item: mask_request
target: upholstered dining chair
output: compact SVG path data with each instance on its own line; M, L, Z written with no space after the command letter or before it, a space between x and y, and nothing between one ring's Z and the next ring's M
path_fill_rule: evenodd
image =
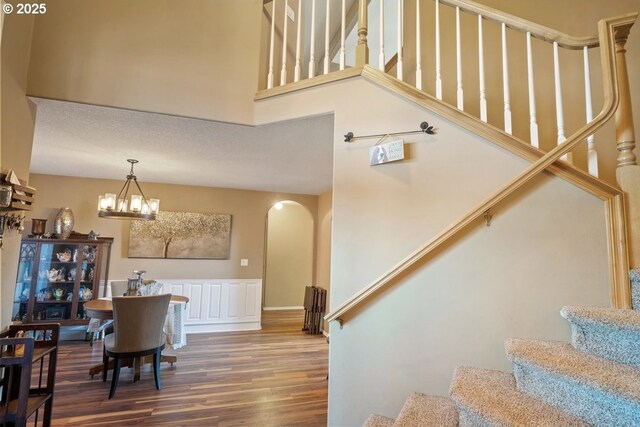
M114 364L109 399L114 396L119 376L122 359L134 358L153 355L153 365L156 388L161 389L160 377L159 373L161 351L165 348L166 339L163 329L171 294L159 294L161 295L145 296L113 297L112 299L114 326L114 333L106 336L104 340L103 363L103 381L106 382L109 358L114 358Z
M111 296L122 296L126 294L127 292L128 285L128 281L126 280L112 280L114 281L110 281L111 291Z

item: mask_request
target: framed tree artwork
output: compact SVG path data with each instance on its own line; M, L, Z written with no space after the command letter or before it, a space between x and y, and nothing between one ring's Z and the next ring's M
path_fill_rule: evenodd
M159 212L155 221L131 221L130 228L128 258L161 258L184 259L229 259L230 253L231 215L214 213Z

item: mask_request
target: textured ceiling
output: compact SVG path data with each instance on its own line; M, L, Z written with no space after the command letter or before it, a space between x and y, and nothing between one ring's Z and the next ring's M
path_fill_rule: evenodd
M139 159L134 171L141 182L153 182L306 194L319 194L330 189L332 184L333 132L333 115L318 116L255 127L52 100L32 98L38 106L36 119L31 168L32 173L124 180L129 170L128 158Z

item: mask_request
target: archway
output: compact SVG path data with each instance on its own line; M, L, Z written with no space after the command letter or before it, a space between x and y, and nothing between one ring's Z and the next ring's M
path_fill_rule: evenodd
M314 221L312 216L306 208L297 202L289 201L277 202L267 213L263 306L264 310L293 309L303 308L305 287L313 284L314 228Z

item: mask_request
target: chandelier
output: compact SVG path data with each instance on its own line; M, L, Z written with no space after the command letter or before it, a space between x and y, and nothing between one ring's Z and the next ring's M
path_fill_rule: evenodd
M139 161L134 159L126 159L131 165L131 169L122 188L118 194L112 193L107 193L99 196L98 205L98 216L102 218L115 219L146 220L155 220L159 209L160 199L147 199L141 189L133 170L134 166ZM131 194L130 203L127 199L128 193L132 180L140 194Z

